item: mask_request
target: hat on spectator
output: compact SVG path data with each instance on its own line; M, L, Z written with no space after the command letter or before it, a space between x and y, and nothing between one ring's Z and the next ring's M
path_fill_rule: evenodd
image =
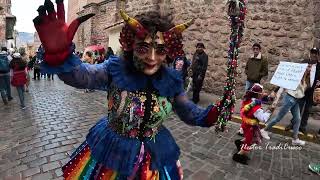
M199 48L197 47L205 49L205 47L203 43L199 42L200 43L197 43L196 47Z
M319 54L320 53L318 48L316 47L314 47L310 49L310 53Z

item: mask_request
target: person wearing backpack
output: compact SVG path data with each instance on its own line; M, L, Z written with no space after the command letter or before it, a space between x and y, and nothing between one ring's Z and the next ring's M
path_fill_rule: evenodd
M10 72L8 55L6 46L1 48L0 57L0 89L1 97L3 101L3 102L6 106L8 103L8 101L10 101L13 99L11 95L10 78Z
M24 89L25 85L27 82L27 73L26 71L27 63L26 61L22 59L21 55L18 53L14 53L13 55L13 59L10 63L9 66L12 70L13 71L13 75L11 80L11 84L16 87L19 97L20 101L20 105L22 109L25 109L24 94Z

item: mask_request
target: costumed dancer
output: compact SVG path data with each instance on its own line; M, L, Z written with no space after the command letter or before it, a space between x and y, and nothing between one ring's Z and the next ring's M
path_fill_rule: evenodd
M183 81L177 72L171 68L164 67L163 63L167 56L172 60L179 56L183 56L182 31L192 24L192 21L175 26L171 22L168 16L162 16L157 12L150 12L139 15L135 18L129 17L123 10L119 11L125 23L120 35L120 41L124 53L123 57L110 56L109 60L103 63L91 65L84 63L77 56L72 54L71 42L78 27L81 23L93 16L93 13L80 17L67 26L64 19L64 6L62 0L57 0L57 13L55 12L53 3L49 0L45 0L45 5L38 8L39 16L34 19L35 26L45 50L44 55L43 70L49 73L55 73L67 84L77 88L108 90L108 112L107 116L98 121L96 125L91 128L85 140L71 156L71 160L62 168L64 179L173 179L182 179L182 170L179 160L180 150L170 132L162 124L170 115L173 110L185 122L190 125L206 127L213 126L217 118L217 108L213 104L204 109L189 101L183 89Z
M269 110L264 111L261 106L262 102L261 100L265 94L262 93L263 89L262 85L255 83L249 91L247 91L242 103L241 110L241 114L242 122L241 126L244 132L244 140L236 140L235 143L237 147L238 152L233 155L233 160L240 163L248 165L248 154L251 148L251 144L261 144L261 137L259 125L259 121L263 122L265 123L270 117L275 107L270 106Z

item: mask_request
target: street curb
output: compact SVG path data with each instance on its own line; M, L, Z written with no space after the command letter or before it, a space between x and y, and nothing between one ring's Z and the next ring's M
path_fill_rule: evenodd
M309 133L305 135L300 132L299 133L299 139L310 142L318 144L320 144L320 142L319 138L315 135ZM273 133L278 134L285 136L292 137L292 130L288 131L285 131L285 127L281 126L279 126L275 125L275 127L274 125L270 131ZM236 115L233 115L232 117L232 121L237 123L241 123L242 121L241 117ZM265 126L265 124L260 122L259 123L260 128L264 128Z

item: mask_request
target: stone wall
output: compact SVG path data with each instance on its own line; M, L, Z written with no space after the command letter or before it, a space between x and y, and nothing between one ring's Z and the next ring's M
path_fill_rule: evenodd
M320 48L320 10L319 12L320 6L320 2L319 0L315 0L313 1L314 7L314 26L315 24L314 31L314 36L315 38L314 43L316 47Z
M0 0L0 46L6 46L7 42L6 37L6 16L7 14L11 14L11 0Z
M263 56L269 60L270 66L269 80L271 78L276 66L280 60L288 59L293 62L308 57L308 50L315 45L319 46L320 32L320 28L319 24L320 20L319 12L320 6L319 0L307 0L303 1L289 0L273 1L275 0L257 0L249 2L247 6L248 10L246 18L246 27L243 40L240 51L239 63L238 92L243 92L243 88L245 79L244 69L245 63L251 52L251 47L254 42L262 43ZM186 0L182 1L178 0L127 0L125 8L128 13L132 16L148 10L157 10L164 14L172 16L175 23L182 23L192 18L196 19L195 23L184 34L185 51L190 59L195 50L195 44L200 41L204 42L209 59L209 64L204 86L204 90L216 94L221 94L223 89L227 57L228 41L230 30L224 2L226 0ZM77 34L81 33L81 39L78 35L79 41L79 49L93 43L108 44L108 33L105 28L120 21L118 17L119 1L108 0L97 3L86 6L81 14L91 11L95 11L98 15L82 25Z

